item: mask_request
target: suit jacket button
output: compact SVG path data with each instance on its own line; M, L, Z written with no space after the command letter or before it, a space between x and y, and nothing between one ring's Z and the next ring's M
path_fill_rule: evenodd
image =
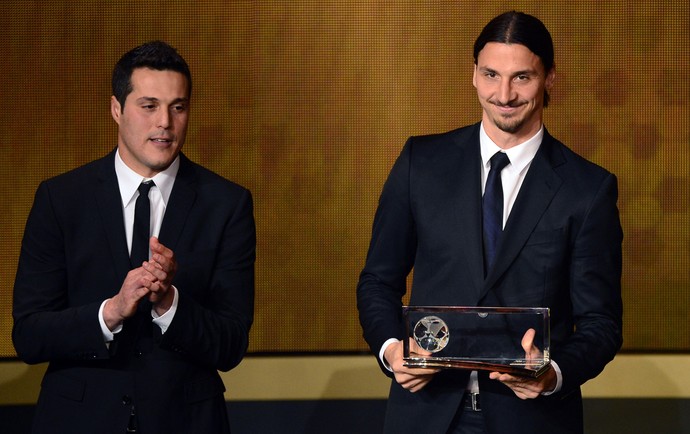
M132 405L131 404L131 397L127 395L124 395L122 398L122 404L126 406Z

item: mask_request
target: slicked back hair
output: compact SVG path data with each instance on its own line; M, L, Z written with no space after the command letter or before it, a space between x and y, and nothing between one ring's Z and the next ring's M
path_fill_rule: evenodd
M476 66L478 55L487 43L494 42L508 44L519 44L526 47L540 58L546 74L554 67L554 51L552 38L547 28L538 18L522 12L510 11L493 18L483 29L474 44L473 58ZM550 97L545 89L544 94L544 107L548 106Z
M112 75L112 93L116 98L120 104L122 110L124 110L125 102L128 95L132 92L131 75L134 70L140 68L147 68L160 71L173 71L181 73L187 78L188 86L188 92L191 96L192 81L191 75L188 65L182 56L179 55L175 48L162 41L152 41L143 44L131 50L123 55L114 67Z

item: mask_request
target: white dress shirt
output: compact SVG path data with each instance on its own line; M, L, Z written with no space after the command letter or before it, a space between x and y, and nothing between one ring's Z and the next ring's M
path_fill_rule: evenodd
M151 216L150 227L152 236L158 237L167 204L169 200L179 167L179 155L168 168L151 178L144 178L125 165L117 149L115 157L115 170L121 197L128 251L131 251L135 203L139 196L138 187L144 181L153 180L154 184L149 193ZM161 328L162 333L166 332L175 314L178 303L178 294L177 290L173 285L174 297L171 308L160 317L153 308L151 311L152 321ZM111 331L107 327L103 318L103 309L108 299L101 304L99 311L99 320L105 341L109 342L114 339L114 335L122 330L122 325Z

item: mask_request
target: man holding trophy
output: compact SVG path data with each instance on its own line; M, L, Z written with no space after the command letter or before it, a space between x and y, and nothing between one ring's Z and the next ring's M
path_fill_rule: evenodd
M556 77L552 39L544 24L535 17L519 12L507 12L489 21L475 42L473 83L483 112L481 122L446 133L408 139L382 190L374 222L370 247L357 289L357 302L364 336L384 371L392 380L385 423L385 433L583 433L581 385L599 374L622 346L621 255L622 232L617 205L616 176L576 154L549 134L543 123L543 112ZM414 268L409 308L401 306L408 276ZM486 351L496 351L497 357L487 357ZM528 324L522 318L539 318ZM522 354L513 358L515 347Z

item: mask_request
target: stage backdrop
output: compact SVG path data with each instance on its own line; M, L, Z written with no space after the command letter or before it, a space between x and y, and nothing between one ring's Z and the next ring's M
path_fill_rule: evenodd
M0 357L14 357L11 341L11 293L24 224L39 181L101 156L115 148L116 130L109 113L110 73L120 54L145 41L164 38L189 60L194 79L192 118L185 151L192 159L253 190L258 235L256 319L251 335L251 352L345 352L366 350L357 320L354 289L365 258L373 215L382 183L408 135L442 132L480 120L480 110L471 81L473 40L489 18L512 7L541 17L554 36L558 77L545 121L551 133L580 153L619 175L621 214L625 232L624 253L625 350L636 351L690 351L689 307L690 239L689 87L688 1L391 1L183 1L41 1L5 0L0 17L0 58L2 63L0 125L0 228Z

